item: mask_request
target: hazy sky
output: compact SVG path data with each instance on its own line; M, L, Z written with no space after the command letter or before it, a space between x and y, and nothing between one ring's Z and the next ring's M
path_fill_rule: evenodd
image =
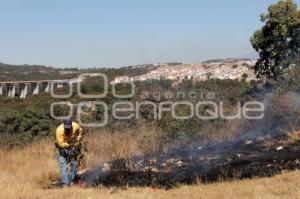
M267 10L268 5L277 1L273 0L164 0L50 0L0 0L0 62L15 64L40 64L61 67L86 67L101 66L113 67L146 63L152 63L176 61L190 63L199 62L207 59L233 57L253 56L254 52L250 44L249 39L253 32L262 25L259 20L259 15ZM300 0L296 1L300 6Z

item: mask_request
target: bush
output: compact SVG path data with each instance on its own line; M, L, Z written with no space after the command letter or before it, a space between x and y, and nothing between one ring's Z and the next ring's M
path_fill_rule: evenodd
M35 110L30 109L20 113L11 113L5 117L0 121L0 130L1 136L8 138L10 134L15 140L10 140L6 138L7 142L11 142L10 145L25 145L29 143L33 140L40 137L49 136L51 132L50 124L51 119L45 114L39 112Z

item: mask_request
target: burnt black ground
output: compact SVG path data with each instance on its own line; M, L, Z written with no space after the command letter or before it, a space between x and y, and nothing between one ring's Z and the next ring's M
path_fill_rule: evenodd
M251 140L247 139L234 142L221 143L213 146L200 147L195 145L175 149L166 154L152 156L147 159L139 156L128 159L121 159L106 164L106 169L102 166L89 170L81 175L82 180L91 186L103 185L108 186L152 186L164 188L170 188L182 184L193 184L199 182L209 183L218 181L259 177L269 177L282 172L298 169L300 168L300 141L289 142L286 136L279 136L275 137L265 137L261 139Z

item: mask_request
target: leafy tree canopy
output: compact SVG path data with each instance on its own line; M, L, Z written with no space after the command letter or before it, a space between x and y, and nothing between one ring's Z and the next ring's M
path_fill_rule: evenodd
M289 67L292 60L296 58L299 54L300 46L300 13L297 7L297 4L292 0L282 0L275 4L271 5L268 9L268 14L261 14L261 20L265 25L259 30L257 30L251 38L251 42L254 48L259 54L260 57L255 67L255 70L258 76L262 75L275 80L282 74L283 70Z

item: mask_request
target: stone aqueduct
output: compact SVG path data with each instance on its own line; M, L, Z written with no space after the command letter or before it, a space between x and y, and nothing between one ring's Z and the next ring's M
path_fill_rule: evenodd
M36 95L42 92L50 92L51 90L52 89L57 88L61 88L65 86L74 84L82 82L87 78L90 77L95 77L99 76L103 77L105 81L107 81L105 75L101 73L82 73L76 78L71 79L51 80L46 80L24 81L14 81L0 82L0 96L7 96L11 98L20 97L18 98L25 99L27 96L32 95Z
M11 98L18 97L22 99L24 99L29 95L36 95L42 92L50 92L51 87L55 88L59 88L63 87L72 83L72 80L41 80L39 81L18 81L4 82L0 82L0 95L5 96L7 96Z

